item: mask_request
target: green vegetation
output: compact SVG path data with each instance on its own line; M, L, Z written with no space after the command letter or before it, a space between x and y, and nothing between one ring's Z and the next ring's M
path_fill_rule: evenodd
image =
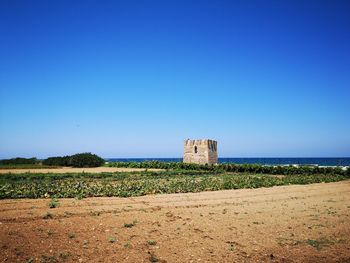
M135 220L131 223L124 223L124 227L126 228L130 228L134 227L137 223L139 221Z
M42 255L41 260L40 262L43 263L53 263L58 262L57 258L55 256L51 255Z
M154 240L149 240L148 239L147 244L152 246L157 244L158 243Z
M16 157L18 158L6 159L0 160L0 169L27 169L36 168L34 169L41 168L53 168L49 166L43 166L39 160L33 157L34 158L24 158Z
M350 176L345 173L339 173L334 169L334 173L318 174L295 174L280 176L265 174L256 174L225 172L201 170L166 170L154 172L149 171L137 172L99 173L92 174L88 173L46 174L35 173L13 174L9 173L0 175L0 199L11 198L75 198L113 196L124 197L139 196L149 194L180 193L221 190L226 189L255 188L294 184L305 184L325 182L332 182L349 179Z
M305 242L308 244L311 246L312 246L318 250L320 250L324 247L326 247L330 245L333 245L334 243L335 242L326 238L322 238L317 240L311 239L309 239Z
M145 161L147 162L114 162L106 164L109 167L121 167L155 169L175 169L188 170L207 171L220 172L218 173L227 172L239 173L260 174L283 175L294 175L301 174L305 175L316 174L335 174L344 175L346 174L350 176L350 169L344 170L340 167L328 167L306 166L294 167L296 166L269 166L254 164L236 164L230 163L224 164L210 165L190 164L192 163L172 162Z
M37 158L24 158L16 157L18 158L0 160L0 169L19 169L24 168L22 169L39 168L52 168L64 166L81 167L96 167L101 166L105 163L104 159L94 154L90 153L80 153L69 156L57 157L50 157L40 162Z
M52 219L53 218L53 214L52 214L48 212L43 216L43 219Z
M148 251L150 252L148 252L150 256L149 257L149 261L152 262L159 262L159 260L157 256L152 252Z
M115 243L116 242L116 238L112 236L108 237L108 242L111 243Z
M65 156L61 157L50 157L44 160L43 160L42 164L44 165L51 166L71 166L70 157L71 156Z
M304 244L307 244L313 247L318 250L320 250L324 247L330 246L335 244L338 243L343 242L343 240L341 239L335 240L337 239L329 239L325 237L321 237L320 239L313 239L301 240L297 240L290 238L281 238L281 237L277 239L278 244L282 246L289 245L287 246L292 246Z
M47 233L48 237L53 235L54 233L54 231L50 229L47 231Z
M68 237L71 239L75 238L76 237L75 233L68 233Z
M56 157L50 157L44 160L43 163L45 165L64 166L81 167L96 167L101 166L105 163L104 159L94 154L90 153L81 153L70 156Z
M16 157L18 158L6 159L0 160L0 165L10 165L27 164L39 164L40 162L40 161L33 157L34 158L24 158Z
M106 161L102 158L94 154L88 153L79 153L81 154L76 154L71 156L70 158L71 166L76 167L97 167L102 166L105 162Z
M59 206L59 201L55 198L53 198L49 203L49 205L48 203L49 208L55 208Z
M130 241L127 241L124 245L125 248L132 248L132 245Z

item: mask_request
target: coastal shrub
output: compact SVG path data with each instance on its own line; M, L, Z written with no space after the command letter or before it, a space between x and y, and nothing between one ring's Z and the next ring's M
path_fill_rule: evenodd
M61 157L50 157L46 159L42 162L44 164L42 165L57 166L71 166L71 160L70 156L65 156Z
M76 167L95 167L102 166L105 162L106 161L102 158L94 154L90 153L80 153L78 154L72 155L70 158L70 162L71 166Z
M104 159L94 154L90 153L79 153L71 156L55 157L50 157L46 159L42 162L44 165L57 166L62 166L83 167L96 167L101 166L105 163Z
M16 157L18 158L6 159L0 160L0 165L13 165L30 164L38 164L41 162L34 157L32 158L26 158Z

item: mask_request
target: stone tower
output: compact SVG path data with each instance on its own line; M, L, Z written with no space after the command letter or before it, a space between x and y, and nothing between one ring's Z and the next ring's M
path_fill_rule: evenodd
M184 156L183 161L184 163L211 164L215 164L218 162L217 145L217 141L207 139L205 140L190 140L188 139L184 141Z

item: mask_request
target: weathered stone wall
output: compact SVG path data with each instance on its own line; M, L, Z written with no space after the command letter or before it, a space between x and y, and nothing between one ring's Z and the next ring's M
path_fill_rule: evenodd
M189 139L184 141L184 157L183 162L185 163L212 164L216 164L218 160L217 147L217 142L213 140L189 140Z

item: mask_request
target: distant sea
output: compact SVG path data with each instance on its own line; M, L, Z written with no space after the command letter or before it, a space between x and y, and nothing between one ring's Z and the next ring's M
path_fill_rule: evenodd
M222 163L248 164L274 165L303 165L326 166L350 166L350 158L346 157L344 158L219 158L217 162ZM138 162L151 161L153 160L163 162L182 162L182 158L108 158L107 161L118 162Z

